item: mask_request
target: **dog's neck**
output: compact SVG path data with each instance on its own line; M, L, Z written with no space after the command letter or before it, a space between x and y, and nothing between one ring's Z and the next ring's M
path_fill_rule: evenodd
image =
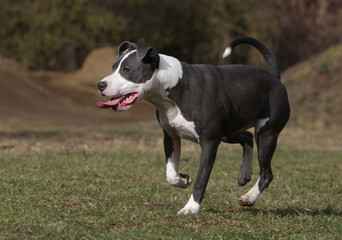
M146 93L145 100L153 105L160 111L166 115L173 115L172 112L176 113L175 109L176 105L172 100L167 97L168 92L166 91L162 85L161 84L158 88L154 88L149 91L147 95Z
M173 57L161 54L160 55L160 62L158 70L156 71L156 75L157 79L162 86L166 89L170 89L176 86L180 79L182 79L183 75L183 71L181 62L177 59Z
M158 109L166 114L174 108L175 104L174 102L170 100L167 96L169 90L176 86L180 80L183 76L183 71L181 62L177 59L173 57L161 54L160 55L160 62L159 67L154 74L152 78L151 85L145 95L144 99L154 105Z

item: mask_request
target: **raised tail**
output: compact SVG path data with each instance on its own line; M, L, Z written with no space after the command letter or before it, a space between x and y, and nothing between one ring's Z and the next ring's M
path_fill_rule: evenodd
M278 63L274 55L270 49L265 45L259 41L253 38L249 37L243 37L236 39L229 44L225 51L222 58L226 58L232 51L234 47L240 44L249 44L255 47L263 56L266 62L268 71L280 80L280 73Z

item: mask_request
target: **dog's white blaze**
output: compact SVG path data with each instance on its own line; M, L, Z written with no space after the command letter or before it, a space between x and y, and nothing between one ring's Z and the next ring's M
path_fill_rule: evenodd
M183 75L183 71L182 66L179 60L173 57L161 54L159 54L160 58L159 68L157 72L157 77L165 89L171 88L176 86L179 80L180 79L181 79Z
M259 184L260 178L259 178L254 186L244 195L239 199L243 200L244 202L248 202L252 205L256 202L261 193L259 189Z
M199 212L200 208L201 205L194 200L193 196L192 194L188 202L183 209L181 209L178 213L178 215L183 214L195 214Z
M227 47L224 52L222 56L224 58L225 58L230 55L230 54L232 51L231 47Z
M260 129L266 125L269 120L269 118L264 118L266 119L258 119L256 123L255 130L256 133L258 133Z
M107 87L103 92L106 96L119 96L132 92L141 92L143 87L141 84L137 84L130 81L122 77L119 71L121 67L122 62L130 55L136 52L136 50L133 51L125 55L120 62L118 67L117 68L113 73L106 77L102 80L100 81L106 81L108 86Z

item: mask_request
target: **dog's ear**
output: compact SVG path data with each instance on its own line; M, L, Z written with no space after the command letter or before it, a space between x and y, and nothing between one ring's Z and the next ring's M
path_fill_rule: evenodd
M138 59L140 59L145 63L150 64L156 68L158 68L160 59L158 52L153 48L149 45L145 43L138 43L137 51L137 55Z
M118 56L118 57L122 55L126 50L133 50L137 49L137 45L135 43L127 42L129 41L125 41L121 43L119 47Z

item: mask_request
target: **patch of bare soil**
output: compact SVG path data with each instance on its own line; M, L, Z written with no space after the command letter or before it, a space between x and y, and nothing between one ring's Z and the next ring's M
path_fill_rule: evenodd
M98 81L110 73L112 63L115 58L115 53L113 48L106 48L93 51L88 57L80 70L72 73L50 72L39 71L39 72L28 71L14 61L0 56L0 119L13 119L27 123L35 124L70 125L83 125L124 124L132 122L140 122L155 120L154 108L146 103L141 103L134 107L134 111L129 111L122 113L117 113L108 109L106 110L95 108L95 102L105 100L99 94L96 86ZM1 126L7 122L3 120Z

